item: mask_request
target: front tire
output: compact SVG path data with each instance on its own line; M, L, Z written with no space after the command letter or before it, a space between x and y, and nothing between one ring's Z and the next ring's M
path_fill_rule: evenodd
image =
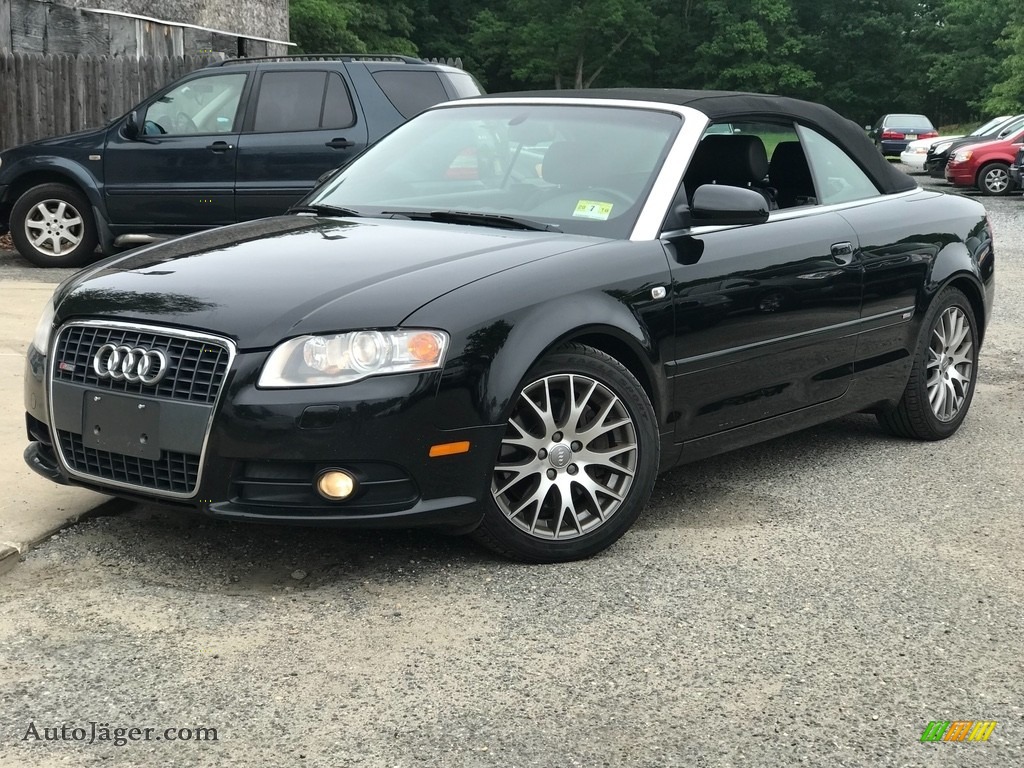
M564 562L589 557L609 547L635 522L652 491L659 462L658 432L653 406L636 378L618 361L592 347L576 344L561 348L532 367L519 388L496 461L482 523L473 535L480 543L509 558L536 563Z
M991 196L1000 196L1008 194L1012 186L1012 182L1009 171L1009 167L1003 163L990 163L983 167L977 176L977 186L983 194Z
M967 414L975 389L979 340L976 318L972 307L966 296L957 288L948 288L936 298L926 316L908 383L899 404L890 411L878 414L877 418L882 427L896 436L925 440L946 439L957 431Z
M78 267L90 262L98 241L95 224L88 201L81 192L65 184L49 183L32 187L18 198L11 211L10 226L12 240L21 255L37 267Z

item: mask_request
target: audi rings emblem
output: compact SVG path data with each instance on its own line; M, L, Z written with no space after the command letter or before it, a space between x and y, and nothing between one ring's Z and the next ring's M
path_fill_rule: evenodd
M168 367L168 361L165 353L159 350L150 350L139 347L106 343L99 348L93 358L93 370L100 379L108 378L114 381L124 381L152 386L157 384L165 377Z

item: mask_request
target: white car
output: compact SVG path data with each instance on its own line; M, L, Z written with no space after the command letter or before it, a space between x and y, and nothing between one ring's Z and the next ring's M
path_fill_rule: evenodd
M900 155L900 159L903 164L910 166L913 170L923 172L926 158L929 148L938 141L950 141L957 138L961 138L961 136L942 136L915 140L910 142Z

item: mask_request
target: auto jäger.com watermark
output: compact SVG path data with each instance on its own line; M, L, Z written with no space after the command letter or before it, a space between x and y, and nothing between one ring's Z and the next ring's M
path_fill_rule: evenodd
M105 743L120 747L136 742L166 741L171 742L215 742L219 741L217 729L204 726L163 728L132 726L113 726L106 722L90 721L80 726L73 723L65 723L58 726L41 726L31 721L22 736L21 741L75 742L88 744Z

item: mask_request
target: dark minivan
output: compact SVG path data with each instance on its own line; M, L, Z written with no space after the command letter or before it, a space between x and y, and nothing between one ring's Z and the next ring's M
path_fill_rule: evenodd
M226 60L180 78L104 128L38 141L0 153L0 235L9 230L19 253L38 266L76 266L88 262L99 244L104 253L198 230L282 213L310 190L321 175L345 163L394 128L433 104L482 93L477 80L461 69L401 56L326 56Z

